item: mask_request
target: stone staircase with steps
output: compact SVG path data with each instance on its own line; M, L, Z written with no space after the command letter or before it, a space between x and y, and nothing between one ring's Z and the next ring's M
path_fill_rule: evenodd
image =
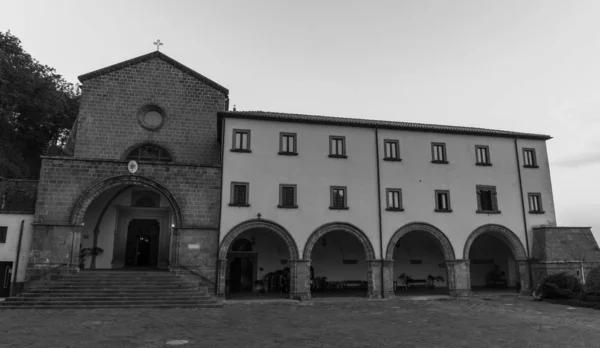
M110 270L83 270L77 276L65 277L60 280L49 282L43 287L32 289L15 297L11 297L0 303L0 309L23 309L27 308L44 309L56 309L79 308L91 309L98 308L220 308L224 305L210 296L207 291L206 287L187 281L172 273L165 271Z

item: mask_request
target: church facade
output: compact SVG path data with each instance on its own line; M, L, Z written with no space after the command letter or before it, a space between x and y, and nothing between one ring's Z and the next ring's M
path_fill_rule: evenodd
M547 250L534 241L557 231L546 143L550 136L472 128L262 112L229 111L229 90L158 51L80 76L83 85L80 111L68 143L61 156L43 156L27 269L19 283L29 283L50 273L66 276L83 269L162 269L198 276L218 297L250 292L282 292L294 299L309 299L318 292L353 288L370 297L390 297L412 282L445 288L452 296L468 295L474 288L488 286L490 271L502 274L501 283L528 292L532 283L548 272L551 262L534 256ZM589 228L571 228L570 233L590 235ZM89 257L79 258L80 249L96 249Z

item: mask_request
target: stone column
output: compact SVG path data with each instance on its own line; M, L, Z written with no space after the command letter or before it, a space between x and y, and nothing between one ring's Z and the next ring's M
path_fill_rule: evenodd
M310 272L311 260L289 260L291 281L290 288L290 298L294 300L304 301L307 300L311 300L310 281Z
M383 294L384 298L395 298L394 279L394 272L393 268L394 260L383 260L383 276L384 284L383 288L385 293Z
M530 295L531 291L530 284L530 273L529 264L527 260L515 260L519 276L519 280L521 285L520 293L524 295Z
M226 275L227 263L227 259L220 259L219 261L218 259L217 272L217 291L216 296L219 297L224 298L226 294Z
M467 296L471 295L470 272L470 260L446 260L447 269L447 273L449 294L452 296Z
M382 297L381 292L382 283L381 282L381 260L367 260L368 268L368 292L367 297L373 299L377 299Z

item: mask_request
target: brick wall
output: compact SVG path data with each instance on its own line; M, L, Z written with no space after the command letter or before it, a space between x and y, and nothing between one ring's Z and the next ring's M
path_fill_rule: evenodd
M220 148L217 142L217 121L216 112L226 109L227 95L159 58L154 58L99 76L84 81L80 112L78 118L75 152L75 157L86 158L120 159L126 151L136 144L147 141L155 142L167 148L176 162L199 164L218 164L220 160ZM149 104L154 104L163 109L166 115L166 122L160 130L151 131L144 128L139 124L137 115L141 108Z
M0 178L0 212L25 213L33 213L35 208L36 199L38 187L38 180L17 180Z
M73 208L80 197L89 187L111 177L123 175L130 175L125 162L106 160L102 161L71 158L45 157L42 161L42 166L35 215L35 221L47 223L54 222L69 222ZM219 220L220 184L221 169L217 167L186 166L161 164L140 163L139 168L135 176L148 178L160 184L170 192L177 202L181 211L183 227L194 227L217 228Z

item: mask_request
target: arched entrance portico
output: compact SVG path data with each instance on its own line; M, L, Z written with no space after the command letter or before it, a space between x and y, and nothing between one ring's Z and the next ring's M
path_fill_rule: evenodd
M309 237L303 250L303 259L306 263L308 275L307 283L311 284L310 279L314 272L311 290L318 290L326 292L342 289L346 290L353 289L365 291L365 295L372 297L379 297L379 292L377 288L378 279L374 279L378 272L380 265L375 259L375 250L365 233L355 226L347 223L336 222L326 224L316 229ZM318 256L314 255L317 245L321 249ZM328 245L331 251L324 250ZM332 240L330 245L328 239Z
M282 226L272 221L263 219L252 219L241 223L232 228L225 236L220 244L219 253L217 287L217 295L223 297L230 294L231 290L239 292L253 293L260 292L268 292L289 293L290 298L296 298L298 291L295 281L297 277L299 252L296 244L290 233ZM260 266L257 262L260 257ZM285 250L280 249L281 244ZM283 279L286 283L282 284Z
M151 179L139 176L128 175L109 178L91 186L82 193L73 206L70 219L72 224L78 228L74 235L73 246L75 255L80 249L91 250L99 249L102 253L79 261L80 267L109 268L137 267L152 268L169 268L175 264L175 244L173 229L182 224L179 206L171 193L161 185Z
M420 222L413 222L403 226L394 233L387 246L386 255L385 272L389 279L386 283L388 293L406 294L405 290L422 290L429 291L436 288L447 289L455 285L453 279L449 279L447 261L455 261L455 252L450 241L442 231L431 224Z
M493 288L505 288L518 287L523 292L529 292L529 272L527 262L527 254L525 248L515 233L503 226L494 224L488 224L479 227L470 234L465 244L464 251L464 259L470 261L470 268L469 272L471 285L474 289Z

